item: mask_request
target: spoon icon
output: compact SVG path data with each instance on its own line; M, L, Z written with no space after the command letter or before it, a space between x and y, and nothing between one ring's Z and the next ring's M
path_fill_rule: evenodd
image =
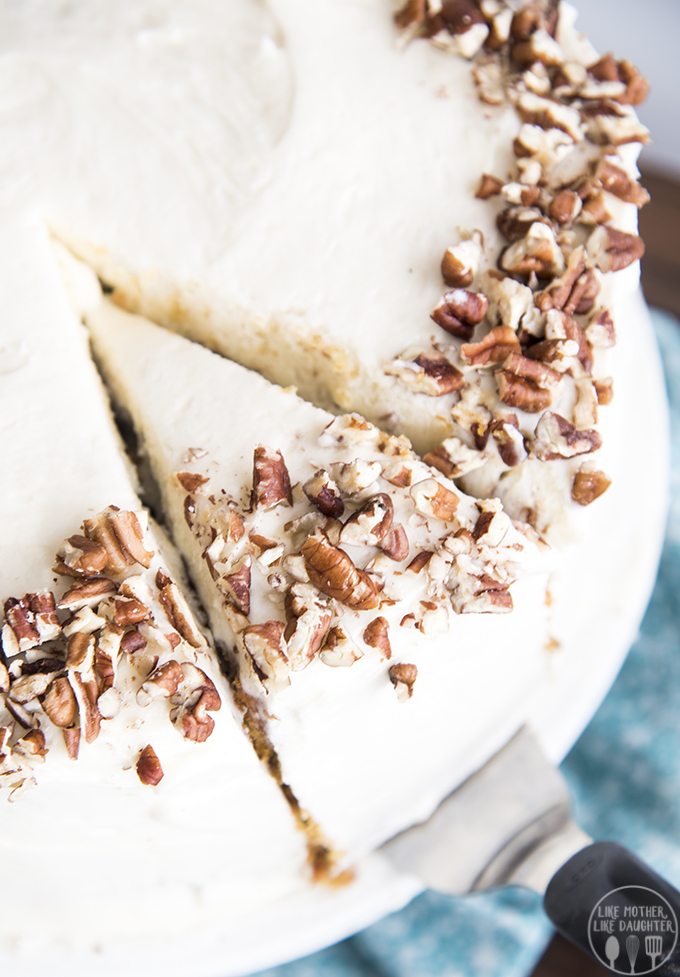
M605 954L609 962L610 969L614 969L614 964L620 953L620 945L618 939L612 935L607 939L605 947Z

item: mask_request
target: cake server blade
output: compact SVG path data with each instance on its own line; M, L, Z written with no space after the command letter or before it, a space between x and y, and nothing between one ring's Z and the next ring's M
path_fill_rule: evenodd
M532 732L524 726L504 747L441 803L428 820L393 837L380 850L399 871L417 876L429 889L457 895L512 885L530 888L544 896L544 910L558 930L592 957L607 965L606 957L597 954L597 940L592 940L591 915L600 901L616 890L620 904L639 908L641 889L661 896L675 921L676 934L680 915L680 892L624 847L610 842L594 842L572 819L570 794L563 776L545 757ZM676 939L655 974L680 977L680 940Z

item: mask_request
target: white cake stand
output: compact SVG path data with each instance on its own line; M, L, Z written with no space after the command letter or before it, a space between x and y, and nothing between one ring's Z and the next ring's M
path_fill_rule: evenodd
M530 708L530 720L548 756L557 764L580 736L613 682L635 638L654 583L665 527L669 462L668 412L660 360L648 312L640 296L633 298L626 318L637 334L621 344L617 369L615 429L606 436L617 440L607 469L613 476L611 505L603 506L592 543L579 547L568 570L571 581L567 606L560 611L571 624L561 649L556 653ZM123 934L112 933L112 942L104 953L78 958L52 950L50 959L0 958L0 972L17 977L44 977L47 968L52 977L104 975L135 977L236 977L311 953L339 941L407 904L421 889L412 879L400 876L376 854L360 864L355 884L334 890L302 885L293 888L283 901L263 906L257 916L240 916L233 906L210 914L213 922L200 932L159 943L150 931L148 944L131 949Z

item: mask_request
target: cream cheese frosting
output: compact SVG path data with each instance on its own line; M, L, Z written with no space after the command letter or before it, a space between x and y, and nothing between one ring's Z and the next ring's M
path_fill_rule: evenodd
M25 666L64 653L54 611L39 620L43 644L26 639L17 623L22 605L8 606L3 637L6 666L3 682L0 835L3 875L13 889L0 918L0 952L11 951L15 963L56 946L86 953L105 953L121 944L179 938L220 918L222 927L239 926L239 912L249 913L304 883L305 843L275 785L253 752L214 655L175 586L171 586L188 631L152 596L159 572L182 581L170 546L156 529L146 528L141 542L147 569L131 560L125 586L152 605L155 623L145 622L147 645L141 659L113 652L114 690L98 701L101 718L82 712L78 760L70 759L59 727L47 717L57 715L48 689L27 690L42 674ZM25 215L3 211L0 226L2 332L0 402L0 443L3 461L3 488L0 504L0 591L3 600L52 590L58 599L87 581L54 574L57 551L86 518L95 524L99 510L114 502L121 507L118 518L145 520L88 348L86 334L72 311L45 230ZM209 712L215 727L204 743L183 735L181 713L173 724L168 700L139 691L156 655L159 667L171 659L199 672L220 698L221 709ZM58 618L73 617L67 632L103 636L105 598L89 607L72 593ZM72 687L82 692L91 676L69 646ZM163 779L153 787L157 769L138 770L141 751L150 744L162 767ZM66 563L75 567L82 545L74 541L61 552ZM16 727L11 740L23 739L19 750L8 751L7 727ZM41 730L44 759L26 750L27 742L36 745ZM27 741L22 721L35 728ZM131 606L131 595L112 599ZM9 794L24 779L23 790Z
M581 430L596 429L597 398L607 398L606 330L591 328L594 364L577 363L564 330L586 330L587 322L538 312L529 319L510 309L527 303L520 276L511 302L485 274L498 262L520 261L519 248L556 248L553 276L563 263L554 235L568 254L607 212L608 227L635 232L637 205L620 180L634 184L636 150L647 134L627 104L641 94L612 61L588 75L596 53L573 29L573 12L562 3L558 23L549 11L525 27L504 4L490 4L465 33L434 6L423 5L426 39L407 40L421 25L411 23L402 38L390 23L390 5L366 0L317 4L313 23L303 0L219 6L206 0L187 9L168 3L95 5L93 11L31 3L2 11L0 124L13 134L7 180L29 184L52 227L117 290L119 301L285 384L296 384L303 395L324 406L358 410L381 426L405 433L423 450L448 437L457 463L472 450L482 467L465 484L474 491L499 493L515 516L531 516L540 531L578 528L579 506L570 499L576 477L589 497L607 485L591 458L544 464L499 453L500 438L533 441L540 413L517 413L524 360L498 372L470 361L457 338L429 317L441 297L440 258L445 247L462 248L477 270L473 287L490 304L474 338L481 340L497 323L551 342L551 363L539 363L539 393L565 421ZM474 196L482 173L498 174L503 210L530 231L531 242L497 223L499 204ZM598 280L611 263L606 230L600 227L588 241L588 268ZM577 179L574 224L548 213L558 189ZM638 282L635 261L601 296L623 307ZM423 367L422 355L443 361L451 392L441 392ZM489 32L512 54L513 73L507 81L506 54L483 54L469 67ZM615 143L608 181L590 160L603 155L602 142ZM482 446L470 423L487 425ZM465 379L463 391L450 384L452 373ZM531 194L542 186L542 213ZM498 420L504 430L490 434L489 420ZM547 440L554 439L556 422L548 420ZM515 434L502 418L516 415ZM495 378L505 379L500 402Z
M495 501L475 502L414 456L405 440L384 435L354 414L334 418L256 375L105 301L86 312L96 355L117 404L132 420L158 483L174 537L188 562L217 639L238 659L240 683L280 765L281 777L335 849L354 854L366 851L428 812L520 723L533 685L548 666L545 584L538 544L517 530ZM469 690L483 688L484 707Z

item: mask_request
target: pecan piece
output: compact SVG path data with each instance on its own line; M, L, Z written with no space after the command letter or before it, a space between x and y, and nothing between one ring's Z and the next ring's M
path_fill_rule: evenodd
M550 203L548 210L549 216L555 221L560 224L567 224L573 222L580 213L582 206L582 200L578 193L572 190L564 189L557 193Z
M412 696L414 686L417 676L417 665L409 663L398 663L389 667L389 678L396 690L399 701L406 701Z
M437 306L431 313L431 318L443 329L450 334L467 341L471 339L475 326L483 320L488 307L488 300L482 293L475 293L463 288L455 288L445 293Z
M324 664L333 667L349 667L363 655L361 651L339 626L335 626L329 631L319 657Z
M536 413L546 409L552 402L551 389L561 380L561 375L545 363L514 353L504 361L502 369L495 374L500 399L509 406L517 408L529 413Z
M622 270L642 257L645 249L642 239L637 235L627 233L605 225L595 229L588 240L587 245L588 252L599 269L605 272Z
M372 609L378 605L379 599L376 584L366 572L356 567L350 557L340 548L332 545L322 533L318 532L306 539L301 551L311 582L326 595L356 610Z
M363 639L367 645L378 649L386 659L391 658L391 646L389 638L389 626L387 620L381 616L374 619L368 624L363 633Z
M527 278L535 273L539 278L554 277L564 270L564 257L551 228L541 221L534 221L530 226L525 236L503 250L500 259L500 266L502 270Z
M452 437L445 440L435 448L423 456L423 461L443 474L448 478L456 478L469 473L480 467L486 462L481 450L471 448L458 438Z
M534 455L542 461L548 461L568 458L598 450L601 446L601 437L596 430L579 430L565 418L553 412L547 412L542 416L537 425L531 446Z
M463 374L442 354L435 352L415 352L407 351L385 367L385 373L397 377L416 392L435 397L444 395L459 390L464 382Z
M53 724L64 729L73 727L76 721L78 710L76 699L71 685L66 677L58 677L50 685L42 701L43 709Z
M485 200L497 195L501 192L503 185L503 181L496 177L490 174L484 173L481 178L475 194L476 198Z
M595 177L600 183L604 189L626 202L631 203L640 208L650 201L649 194L638 182L630 177L622 168L617 166L605 157L598 162L595 173Z
M427 517L434 517L449 522L454 521L459 502L459 498L457 494L440 483L437 479L429 478L416 483L412 488L410 493L415 505L416 510Z
M379 493L368 500L362 507L349 517L343 526L340 535L340 542L346 545L377 545L390 531L392 527L394 506L391 499L386 493Z
M160 569L156 575L156 585L159 589L159 600L172 626L187 643L196 649L202 645L201 635L194 626L192 615L187 603L179 589L169 576Z
M287 657L284 636L284 623L277 620L269 620L261 624L253 625L246 628L242 634L244 646L251 660L260 679L264 680L275 675L278 669L287 664Z
M510 326L498 326L491 329L489 333L479 342L464 344L461 348L461 356L463 360L473 366L479 367L504 361L513 352L520 353L520 347L519 340L515 331Z
M175 474L177 480L185 491L191 494L197 493L199 489L208 483L209 479L205 476L191 472L179 472Z
M330 603L308 584L296 583L291 588L286 596L285 605L288 621L284 635L287 642L287 653L291 666L295 670L302 670L318 653L327 635L333 616Z
M536 304L544 312L554 309L561 310L570 315L587 313L592 309L599 290L599 283L592 269L587 266L585 251L584 247L578 247L570 254L563 274L536 296Z
M309 500L322 514L332 518L339 518L344 513L344 505L338 487L325 469L318 469L311 478L304 483L303 490Z
M409 541L405 530L402 524L395 524L391 530L382 538L379 545L383 553L391 559L397 562L404 560L408 556L409 550Z
M292 505L292 492L289 474L281 452L277 450L272 452L260 444L254 451L252 504L260 506L265 509L270 509L281 503Z
M83 528L86 537L104 548L106 552L106 567L117 573L124 572L136 564L149 568L154 554L144 548L144 538L141 525L136 514L130 511L122 511L112 506L102 512L98 516L84 521Z
M442 259L441 266L442 277L448 286L458 288L465 288L470 285L477 272L482 252L482 234L476 230L471 237L451 248L447 248Z
M160 761L155 751L149 743L141 750L136 763L136 771L142 784L152 786L157 786L163 778L164 774Z
M141 706L145 706L157 699L170 699L176 694L183 677L181 664L173 659L167 661L153 671L141 686L137 694L137 701Z
M580 505L585 506L589 505L603 494L611 485L611 481L604 472L597 470L592 471L582 467L575 475L572 486L571 495L572 499Z
M116 593L117 587L115 583L107 578L96 578L79 582L62 596L58 604L59 609L75 611L87 606L93 606Z
M203 742L209 738L216 724L210 713L221 710L221 699L214 684L204 671L191 663L185 663L181 666L182 672L182 680L178 691L173 698L174 707L171 713L171 720L180 730L185 738L197 742Z

